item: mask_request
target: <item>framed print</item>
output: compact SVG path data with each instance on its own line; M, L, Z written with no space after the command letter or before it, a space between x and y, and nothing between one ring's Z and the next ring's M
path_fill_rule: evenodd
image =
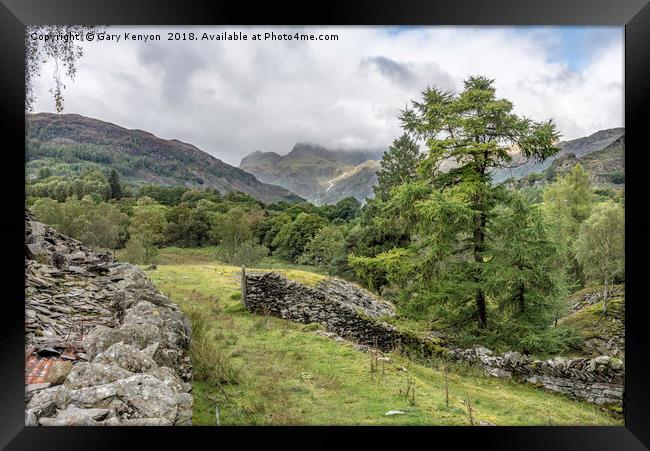
M483 449L645 449L648 445L648 366L645 357L644 257L646 253L644 115L650 92L647 79L650 8L645 1L605 2L332 2L303 9L218 3L32 1L2 0L3 123L7 138L3 231L6 248L2 445L10 449L117 449L140 440L176 443L242 440L245 425L279 443L335 442L337 433L369 442L444 439Z

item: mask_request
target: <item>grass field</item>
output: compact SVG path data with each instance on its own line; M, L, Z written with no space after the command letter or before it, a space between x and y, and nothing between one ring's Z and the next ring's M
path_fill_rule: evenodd
M464 425L486 422L498 425L623 425L622 420L614 418L593 405L569 400L563 396L512 382L486 377L476 369L457 365L449 366L448 377L449 406L445 401L445 374L442 362L433 362L428 366L417 364L396 353L389 353L390 362L371 362L371 355L357 350L348 342L341 343L317 334L315 325L302 325L277 318L254 315L245 311L239 300L239 268L221 264L213 259L209 248L194 250L168 248L162 250L157 268L146 271L159 288L193 318L199 318L205 326L210 349L206 351L217 375L210 381L194 377L194 425L214 425L217 407L222 425L249 424L425 425ZM267 258L258 269L274 269L296 280L312 283L324 277L309 267L282 263ZM390 416L384 415L393 409L406 413ZM468 411L468 399L471 406L471 420Z

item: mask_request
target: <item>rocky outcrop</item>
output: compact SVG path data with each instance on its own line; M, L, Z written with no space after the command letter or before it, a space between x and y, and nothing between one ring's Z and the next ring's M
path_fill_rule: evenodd
M25 229L26 256L25 260L26 402L26 424L38 425L190 425L192 416L191 365L188 353L191 334L189 322L177 306L157 290L142 270L130 264L115 262L110 254L92 252L77 241L60 234L26 214Z
M559 324L573 328L584 339L577 346L575 350L582 355L588 355L592 357L607 355L625 360L625 291L623 285L613 285L608 292L607 312L603 312L603 286L587 287L571 295L567 301L570 310L568 315L559 320Z
M558 357L547 360L534 360L530 357L513 351L505 353L499 356L493 356L489 349L479 346L471 349L453 349L449 351L453 358L481 365L489 375L496 377L514 378L518 380L527 382L546 389L563 393L573 398L582 400L601 405L622 406L624 374L623 362L619 359L608 356L601 356L594 358L570 358Z

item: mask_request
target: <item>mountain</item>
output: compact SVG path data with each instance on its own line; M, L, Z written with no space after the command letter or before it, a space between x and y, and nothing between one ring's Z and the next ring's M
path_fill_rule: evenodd
M384 150L331 150L319 145L307 143L297 143L290 152L283 156L273 152L253 152L242 159L239 168L251 173L263 182L277 184L317 204L335 203L344 197L351 195L363 202L372 192L372 187L376 180L372 168L376 166L365 162L380 160Z
M556 173L564 173L568 171L577 164L581 164L588 174L593 184L600 186L609 184L620 185L624 184L625 160L625 136L623 135L604 148L590 153L584 154L580 157L574 153L570 153L554 160L551 166L555 169Z
M286 201L291 202L302 201L300 197L281 187L260 182L254 175L229 165L194 146L174 139L170 140L160 138L146 131L127 129L114 124L76 114L61 114L40 113L26 115L26 175L28 179L35 177L39 170L46 168L54 175L72 175L90 169L101 169L114 168L119 172L124 181L136 184L149 183L215 188L222 192L241 191L264 202Z
M589 136L572 140L560 142L558 146L561 150L554 156L549 158L542 162L538 163L531 161L520 165L511 169L500 169L492 172L493 180L498 183L503 181L511 177L518 179L533 173L540 173L545 171L554 161L572 154L575 158L580 159L587 155L604 149L611 145L622 137L625 132L625 128L613 128L611 129L601 130Z
M377 183L378 178L376 173L380 168L380 161L374 160L368 160L355 167L351 170L342 174L331 181L329 186L319 199L320 203L325 204L333 204L346 197L356 197L360 202L364 202L366 198L370 198L374 197L374 192L373 188Z

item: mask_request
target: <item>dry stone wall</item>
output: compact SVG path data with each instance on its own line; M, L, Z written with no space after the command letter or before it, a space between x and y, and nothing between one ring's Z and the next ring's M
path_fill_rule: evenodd
M311 287L288 279L279 274L272 272L245 276L242 283L242 301L248 310L255 313L271 315L303 323L320 323L331 333L350 340L386 351L399 347L417 351L419 356L443 355L458 361L463 361L482 366L489 376L511 378L599 405L622 406L624 370L622 361L614 357L578 358L571 359L559 357L548 360L535 360L516 352L509 352L499 356L493 356L491 351L485 348L458 349L443 347L443 343L434 337L423 337L397 329L380 318L394 315L394 309L391 304L352 284L336 279L329 279Z
M393 316L394 311L391 305L374 297L351 284L338 280L331 280L325 283L319 283L318 287L311 287L288 279L279 274L271 272L262 274L246 275L245 296L242 297L242 301L248 310L255 313L271 315L303 323L320 323L330 331L363 344L373 345L381 349L392 349L397 339L397 329L385 322L377 319L382 316Z
M94 253L77 241L56 232L26 214L25 228L25 271L26 425L190 425L192 416L191 365L188 353L191 334L189 322L177 306L157 290L141 269L129 264L115 262L109 253Z
M242 288L242 301L248 310L255 313L271 315L303 323L320 323L330 332L347 339L385 351L391 350L399 346L423 354L429 355L440 351L435 339L423 339L401 330L381 319L395 315L393 305L350 283L339 279L332 278L319 282L314 288L288 279L278 273L270 272L265 273L245 276L246 284Z
M541 388L563 393L575 399L581 399L595 404L613 406L621 406L623 401L624 385L624 369L622 360L608 356L601 356L594 358L570 358L558 357L547 360L536 360L526 355L513 351L495 357L489 349L480 346L470 349L453 349L449 352L453 358L481 365L490 376L512 378L533 384Z

